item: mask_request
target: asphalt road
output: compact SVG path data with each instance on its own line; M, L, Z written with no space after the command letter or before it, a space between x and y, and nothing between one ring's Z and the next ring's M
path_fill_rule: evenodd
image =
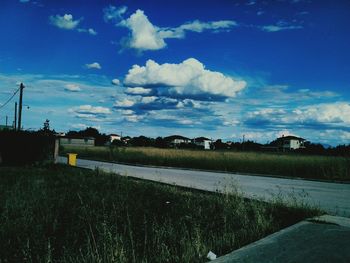
M268 201L273 199L277 196L289 200L298 200L310 205L318 207L330 214L334 215L350 217L350 184L333 183L313 181L297 179L289 179L261 176L245 175L224 173L200 171L180 169L137 166L77 159L77 167L93 169L97 167L105 171L138 178L160 182L209 191L230 191L235 188L246 197L256 199L262 199ZM59 157L59 163L66 163L66 157Z

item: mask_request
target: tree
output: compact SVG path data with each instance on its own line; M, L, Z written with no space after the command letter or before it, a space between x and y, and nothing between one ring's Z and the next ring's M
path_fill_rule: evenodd
M43 128L38 131L39 134L49 135L53 135L55 134L55 130L51 130L50 127L50 120L48 119L47 118L43 124Z
M50 126L49 122L50 122L47 118L45 122L44 121L43 130L45 131L49 131L50 130Z

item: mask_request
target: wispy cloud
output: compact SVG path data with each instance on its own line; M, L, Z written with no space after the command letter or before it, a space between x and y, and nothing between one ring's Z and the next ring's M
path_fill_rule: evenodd
M66 91L75 92L81 91L81 87L80 89L79 85L75 84L67 84L66 83L65 88Z
M276 32L288 30L294 30L301 29L304 27L301 25L291 24L287 22L283 21L279 21L275 24L271 25L259 26L260 29L267 32Z
M300 26L296 26L292 25L288 26L269 25L265 26L263 26L261 27L263 31L270 32L277 32L286 30L290 30L301 29L304 27Z
M88 34L96 36L97 34L97 33L94 29L90 28L86 29L82 28L78 28L77 31L79 32L88 33Z
M165 39L174 38L180 39L185 37L187 32L193 32L200 33L204 31L212 31L217 32L221 30L229 30L238 24L232 20L224 20L205 22L197 20L187 22L177 27L160 27L151 23L149 19L145 14L143 10L137 9L129 18L125 19L123 17L127 9L125 6L119 8L112 6L110 6L104 9L104 16L105 20L114 22L116 26L127 27L131 32L131 37L124 40L126 47L136 49L141 51L148 50L159 50L167 46Z
M123 16L126 12L127 11L127 7L126 6L116 7L111 5L109 6L104 8L103 11L104 15L104 19L106 22L111 21L119 21L123 20Z
M32 74L10 75L0 75L0 82L1 86L16 87L16 83L20 81L24 83L26 87L25 98L25 103L29 105L30 109L25 111L23 121L25 129L30 128L38 129L42 127L42 124L45 119L50 119L53 128L57 130L68 130L70 127L70 123L82 123L88 126L94 126L98 123L105 128L111 120L116 120L120 119L120 115L112 113L113 101L117 99L119 95L115 88L110 84L110 80L101 76L97 76L91 81L89 76L69 75L48 75ZM8 97L8 93L3 95L0 92L0 102ZM12 113L12 103L9 107L8 113ZM79 107L82 105L89 105L92 107ZM68 113L68 109L76 110ZM29 110L33 114L27 114ZM66 92L70 92L69 96Z

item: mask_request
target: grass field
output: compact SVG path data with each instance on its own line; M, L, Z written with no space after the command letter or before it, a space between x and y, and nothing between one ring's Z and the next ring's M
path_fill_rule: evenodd
M226 194L208 193L134 179L93 171L59 165L41 167L8 168L0 166L0 215L1 219L0 230L0 262L187 262L205 262L209 249L219 255L229 252L307 217L318 215L319 211L300 206L287 207L278 202L268 205L261 202L245 200L236 193Z
M341 157L319 156L288 154L266 153L218 151L183 150L177 149L165 149L141 147L119 147L80 147L68 146L61 153L73 152L78 153L78 157L89 159L151 165L179 167L232 172L238 172L259 174L276 175L280 176L330 180L350 180L350 158Z

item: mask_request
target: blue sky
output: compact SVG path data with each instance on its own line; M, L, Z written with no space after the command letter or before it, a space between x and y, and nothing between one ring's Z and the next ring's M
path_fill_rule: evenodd
M350 27L350 1L314 1L310 0L242 1L78 1L3 0L0 5L0 107L16 90L20 81L25 84L24 104L23 123L25 129L39 129L46 118L50 120L51 127L58 131L74 130L92 126L106 133L123 133L131 136L144 135L153 137L180 134L190 137L201 136L239 141L242 137L264 143L282 135L293 134L315 142L333 144L350 143ZM6 115L13 120L14 100L0 109L0 123L4 124Z

